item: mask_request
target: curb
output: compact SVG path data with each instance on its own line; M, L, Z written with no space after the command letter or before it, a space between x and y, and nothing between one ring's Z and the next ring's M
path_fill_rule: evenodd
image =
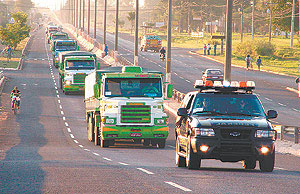
M28 46L34 36L35 35L31 35L26 43L26 44L22 51L22 56L19 62L19 64L17 68L15 69L18 70L22 70L23 68L24 61L25 55L29 46Z
M203 58L216 62L222 65L224 65L224 63L218 60L214 59L210 57L204 56L200 54L196 53L196 51L189 51L189 54L194 55L196 55ZM263 72L270 73L278 75L285 76L289 77L296 78L296 76L288 75L289 74L280 73L272 71L266 70L259 70L261 71L254 69L249 70L252 71ZM234 67L240 68L242 69L246 69L246 67L240 66L233 64L231 65Z
M0 95L1 97L2 93L6 80L6 78L7 77L3 76L0 81Z

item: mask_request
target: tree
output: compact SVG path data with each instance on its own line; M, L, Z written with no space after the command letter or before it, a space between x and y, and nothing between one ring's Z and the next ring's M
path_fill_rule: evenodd
M21 11L27 13L29 12L31 8L33 8L34 5L32 1L30 0L16 0L15 4L16 6L16 11Z
M131 24L131 33L132 35L133 26L134 28L135 16L135 12L133 11L131 12L129 12L127 18Z
M29 36L30 28L27 24L27 14L26 14L22 12L17 12L12 14L12 18L14 19L14 23L12 24L7 24L6 27L0 27L0 39L2 43L2 44L13 47L15 49L19 43L27 37Z

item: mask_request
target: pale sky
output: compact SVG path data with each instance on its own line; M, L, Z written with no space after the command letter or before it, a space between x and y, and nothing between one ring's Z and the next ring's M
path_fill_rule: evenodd
M66 2L66 0L32 0L37 6L48 7L51 9L59 9L61 4L61 1ZM144 1L146 0L139 0L139 5L142 6L144 5ZM113 0L107 0L110 1L115 1ZM130 0L125 0L128 1Z

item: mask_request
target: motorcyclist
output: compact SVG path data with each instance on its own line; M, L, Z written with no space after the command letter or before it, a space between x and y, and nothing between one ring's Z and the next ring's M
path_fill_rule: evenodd
M164 56L162 57L165 58L165 55L166 51L164 47L162 47L159 52L160 52L160 57Z
M20 107L20 99L21 93L18 89L17 86L15 86L11 93L11 97L13 102L13 98L16 98L17 99L16 103L17 102L16 106L18 110ZM12 109L14 105L12 102L12 107Z

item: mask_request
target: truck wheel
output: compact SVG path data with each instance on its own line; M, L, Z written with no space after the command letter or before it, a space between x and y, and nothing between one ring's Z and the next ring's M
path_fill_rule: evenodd
M105 140L101 139L100 142L101 140L100 147L102 148L109 147L110 143L110 140Z
M275 148L273 152L273 153L269 155L263 156L261 160L259 160L260 171L261 170L263 172L272 172L274 168L275 160Z
M63 89L62 83L62 79L59 74L59 85L60 89Z
M95 146L100 145L99 129L99 128L98 126L97 128L95 124L95 128L94 126L95 130L94 135L94 144L97 145Z
M150 139L144 139L143 142L143 146L148 146L146 147L150 146Z
M189 169L199 169L201 164L201 160L199 155L195 154L192 149L191 143L191 139L189 136L188 140L186 152L186 167Z
M94 124L92 116L90 114L88 121L88 140L92 142L96 141L95 140L94 129Z
M180 140L176 139L176 147L175 158L175 162L177 167L184 167L186 166L186 162L185 158L181 156L178 154L181 150L180 148L179 141Z
M157 148L162 148L160 149L165 148L166 140L167 139L158 139L157 142L156 146L157 144Z
M243 164L243 168L246 169L255 169L256 165L256 160L251 158L251 159L244 160L242 163Z

